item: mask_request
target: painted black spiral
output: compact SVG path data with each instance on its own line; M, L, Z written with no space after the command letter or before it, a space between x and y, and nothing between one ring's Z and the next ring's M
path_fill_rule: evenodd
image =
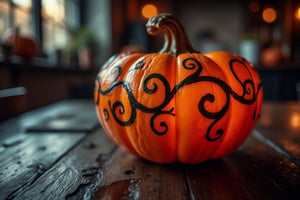
M138 102L134 96L131 88L129 82L120 79L120 77L122 70L121 66L115 66L110 69L110 74L114 77L112 83L105 89L101 89L101 76L98 75L96 79L97 83L95 88L97 93L96 103L99 105L100 95L106 95L112 92L115 88L120 87L124 88L127 94L130 105L131 111L126 111L123 102L119 101L112 102L108 101L110 112L115 121L122 126L129 126L133 124L136 118L136 111L137 109L145 113L153 114L150 120L150 126L153 132L158 135L165 135L168 131L168 127L167 123L163 121L158 123L162 130L159 131L154 125L157 117L161 115L168 115L175 116L174 109L168 110L164 110L165 106L172 100L177 91L188 85L203 82L209 82L215 84L221 88L226 97L224 104L217 112L209 112L205 106L206 102L215 103L215 95L211 93L208 93L199 99L198 108L199 112L205 117L213 120L206 133L206 139L209 141L215 141L222 137L224 130L219 128L215 133L212 133L212 128L222 119L229 109L230 103L230 95L236 100L243 104L250 105L256 102L257 96L262 87L261 82L255 87L250 71L242 61L235 59L230 60L229 66L233 75L243 89L242 95L240 95L234 91L232 89L229 85L222 80L212 76L200 76L202 70L202 66L200 62L194 58L188 58L182 61L182 66L188 70L194 70L194 72L176 85L171 89L170 85L166 78L163 75L156 73L149 74L142 83L144 92L148 94L155 94L158 90L158 85L154 82L150 85L150 81L155 79L155 80L160 81L164 90L165 96L161 104L154 107L149 107ZM252 79L240 80L233 66L235 63L239 63L245 68ZM145 65L144 61L139 61L129 71L142 69ZM108 109L103 109L105 120L110 120ZM122 116L127 112L131 112L129 119L121 119L117 116ZM252 120L256 120L254 116Z

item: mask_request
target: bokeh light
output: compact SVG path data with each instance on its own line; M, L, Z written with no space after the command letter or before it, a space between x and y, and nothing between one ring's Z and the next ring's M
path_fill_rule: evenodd
M296 10L295 14L295 18L298 20L300 20L300 8L299 6Z
M142 14L146 19L147 17L147 19L152 17L156 15L157 15L157 9L155 5L151 4L146 4L142 9Z
M274 22L276 20L277 16L276 10L273 8L267 8L263 10L262 17L265 22L270 23Z

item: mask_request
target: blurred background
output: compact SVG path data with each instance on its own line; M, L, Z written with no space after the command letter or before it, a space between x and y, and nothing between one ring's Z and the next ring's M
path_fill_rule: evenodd
M300 0L230 0L224 1L212 0L206 1L188 0L167 0L163 1L155 0L0 0L0 28L1 44L0 67L0 105L2 110L8 110L4 118L17 112L22 112L36 108L67 98L92 98L94 81L97 72L102 64L112 55L127 50L147 52L156 52L162 47L163 41L162 35L154 36L147 35L144 25L148 18L158 13L168 12L174 14L183 25L194 49L204 53L210 51L223 50L243 56L253 63L260 75L264 86L264 99L274 101L296 101L300 95ZM16 96L20 98L14 103ZM9 101L12 105L8 106Z

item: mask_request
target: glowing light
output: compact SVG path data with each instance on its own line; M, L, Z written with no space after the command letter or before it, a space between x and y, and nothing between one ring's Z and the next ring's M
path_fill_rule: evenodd
M300 20L300 7L298 7L295 14L295 18L298 20Z
M299 128L300 126L300 114L298 113L294 113L291 115L290 122L291 126L295 128Z
M263 10L262 17L265 22L270 23L274 22L276 20L277 16L276 10L272 8L267 8Z
M142 9L142 14L146 19L147 17L147 19L156 15L157 15L157 7L156 9L155 5L151 4L146 4Z

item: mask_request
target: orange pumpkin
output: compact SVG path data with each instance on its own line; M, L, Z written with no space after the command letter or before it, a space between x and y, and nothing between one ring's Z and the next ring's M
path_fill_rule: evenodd
M19 29L17 28L10 30L6 33L4 38L3 39L5 43L11 45L12 47L12 54L15 55L21 56L27 58L31 58L37 55L38 51L38 46L36 42L32 39L28 37L21 36L19 33Z
M256 124L262 106L262 85L258 75L250 63L241 57L224 52L213 52L205 54L201 54L194 51L188 41L182 27L176 19L169 14L161 14L150 18L146 25L148 33L155 35L161 31L165 34L165 43L160 53L141 54L137 53L114 56L105 63L97 76L94 95L98 117L105 131L115 143L127 152L157 163L169 163L177 161L184 163L199 163L209 159L220 158L229 154L238 148L250 133Z

